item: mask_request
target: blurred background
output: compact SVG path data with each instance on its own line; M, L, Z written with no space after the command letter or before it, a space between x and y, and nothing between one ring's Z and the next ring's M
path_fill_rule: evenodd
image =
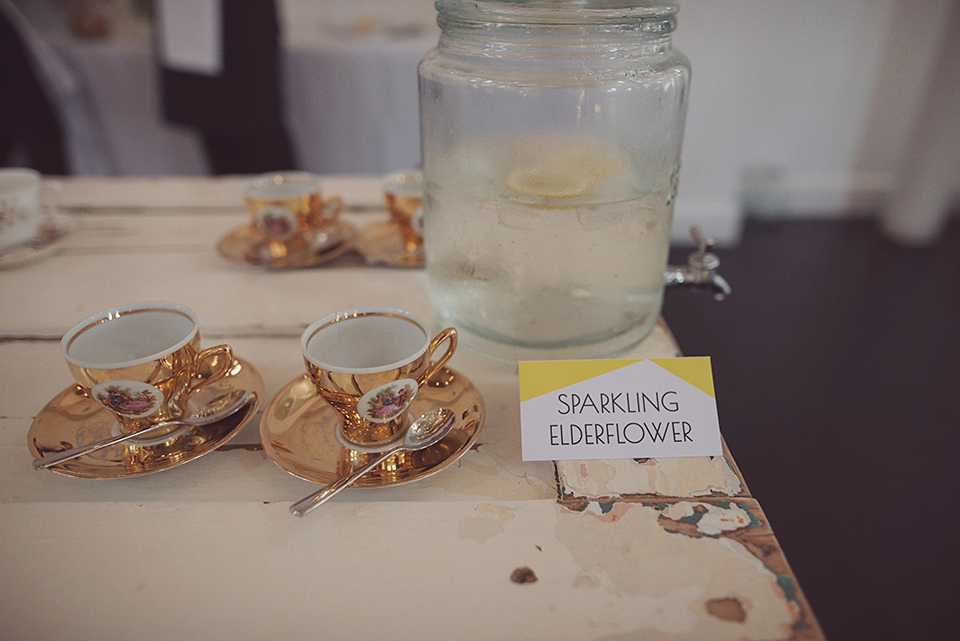
M675 220L673 262L685 262L690 225L697 224L717 240L724 274L735 294L722 304L688 292L668 292L664 314L685 353L713 357L722 429L752 491L764 507L829 639L931 638L956 628L950 613L960 567L960 505L955 492L960 483L960 413L955 398L960 388L960 229L956 218L960 173L960 2L955 0L682 0L674 44L690 58L694 71ZM438 37L432 0L276 0L278 118L289 139L291 168L323 173L382 174L419 163L416 65ZM164 101L156 3L149 0L0 0L0 13L21 39L55 119L43 140L60 137L63 173L79 175L198 175L223 172L210 160L202 130L174 119ZM0 165L36 165L28 144L9 133L0 150ZM243 114L244 99L220 105L226 114ZM18 81L0 77L8 104Z
M911 167L934 163L940 188L922 192L940 213L947 189L951 199L960 187L960 169L957 164L957 70L944 64L958 28L954 0L683 0L674 44L692 59L694 74L684 147L681 189L676 209L678 241L686 239L689 223L700 223L721 243L737 243L748 210L800 217L873 214L889 201ZM276 0L280 43L279 56L281 107L297 168L322 173L384 173L419 163L416 66L421 54L436 43L438 32L432 0ZM15 13L62 124L68 171L75 174L118 175L204 174L211 171L197 131L164 118L154 30L157 18L153 0L3 0ZM942 222L938 214L887 224L901 241L928 242ZM930 150L932 140L945 150Z

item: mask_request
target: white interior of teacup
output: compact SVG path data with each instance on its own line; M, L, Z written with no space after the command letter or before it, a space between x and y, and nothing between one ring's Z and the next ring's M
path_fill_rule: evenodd
M246 196L251 199L273 201L297 198L306 194L320 191L319 179L312 174L301 172L266 174L254 179L247 184L245 191Z
M196 315L186 307L171 303L155 302L120 307L102 312L80 322L63 337L61 344L65 359L77 366L94 369L115 369L146 363L182 348L192 340L197 332Z
M429 345L430 333L425 323L415 316L403 310L383 308L364 308L333 314L309 326L302 336L301 345L304 356L312 363L329 371L352 373L371 373L390 370L410 362L424 353Z
M383 182L385 191L398 196L411 197L422 197L423 193L423 182L422 171L418 170L408 170L408 171L392 173L384 177Z

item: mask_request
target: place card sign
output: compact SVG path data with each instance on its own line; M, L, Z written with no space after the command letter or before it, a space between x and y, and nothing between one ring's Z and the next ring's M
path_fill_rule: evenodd
M685 357L681 358L545 361L519 362L522 452L523 461L635 458L655 458L722 455L722 449L710 357Z

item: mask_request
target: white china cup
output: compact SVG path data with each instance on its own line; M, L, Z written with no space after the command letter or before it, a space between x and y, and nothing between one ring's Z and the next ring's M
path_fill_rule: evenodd
M42 221L41 192L41 174L33 169L3 168L0 172L0 251L7 250L32 240L38 235Z

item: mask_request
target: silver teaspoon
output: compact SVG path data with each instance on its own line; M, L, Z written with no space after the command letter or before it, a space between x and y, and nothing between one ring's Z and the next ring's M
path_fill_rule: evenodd
M33 465L36 470L45 469L66 461L71 460L92 452L112 446L127 440L139 437L161 428L173 428L186 426L193 427L211 424L226 418L256 399L256 393L244 392L224 406L209 414L193 416L184 419L164 422L155 424L143 429L94 442L66 450L51 453L34 460Z
M402 441L397 445L381 453L374 459L356 470L351 474L337 479L319 490L295 503L289 508L295 516L301 517L309 513L363 476L390 456L400 451L411 451L423 449L435 444L448 434L454 425L455 414L447 408L437 408L423 414L414 421L407 430Z

